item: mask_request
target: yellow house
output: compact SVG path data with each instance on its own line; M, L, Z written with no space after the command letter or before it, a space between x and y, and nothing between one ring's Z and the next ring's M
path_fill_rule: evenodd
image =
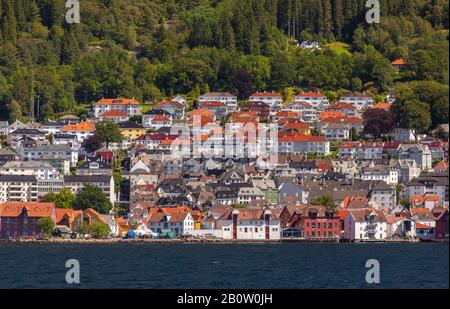
M128 139L135 140L142 135L146 133L146 129L143 126L128 122L126 123L119 124L121 133L123 137Z

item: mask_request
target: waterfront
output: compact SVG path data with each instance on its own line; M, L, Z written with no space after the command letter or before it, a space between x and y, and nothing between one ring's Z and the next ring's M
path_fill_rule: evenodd
M68 259L77 259L80 263L81 283L77 288L243 288L253 289L277 288L448 288L448 243L392 244L337 244L291 243L251 244L187 244L128 243L87 245L79 244L48 244L2 243L0 247L0 288L74 288L65 282L66 271L65 264ZM365 264L368 259L378 259L381 267L381 284L373 286L368 285L365 280L366 271Z

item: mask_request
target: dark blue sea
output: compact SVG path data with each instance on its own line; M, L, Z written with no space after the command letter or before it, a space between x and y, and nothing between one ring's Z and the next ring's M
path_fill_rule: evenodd
M285 288L294 289L325 288L418 288L449 288L449 243L387 244L324 244L302 243L252 244L184 244L122 243L113 244L0 244L0 289L19 288L76 288L89 289L93 288L164 289L181 288L198 289L235 288L258 289ZM70 259L77 259L80 265L80 285L71 285L66 283L66 262ZM371 285L366 282L366 262L370 259L377 259L380 265L380 283Z

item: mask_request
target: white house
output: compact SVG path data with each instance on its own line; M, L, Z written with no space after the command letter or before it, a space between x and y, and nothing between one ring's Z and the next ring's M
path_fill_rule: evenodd
M340 103L351 104L357 108L357 110L366 110L370 108L374 103L374 99L370 95L363 93L347 93L349 94L344 94L339 101Z
M318 92L309 92L305 93L302 93L298 94L295 98L295 102L304 102L308 103L317 110L320 111L324 111L329 105L329 101L326 96Z
M244 204L248 204L253 201L258 200L264 200L265 198L265 194L263 193L261 189L254 187L241 187L238 194L238 199L239 203Z
M155 212L150 214L147 220L147 227L154 232L159 234L166 231L171 231L174 235L178 236L182 235L189 234L195 229L195 220L190 212L184 212L174 213L170 214L161 212Z
M398 171L396 167L392 167L388 165L374 165L373 160L369 166L361 169L361 179L368 181L383 181L389 185L394 186L398 184Z
M107 112L112 111L124 113L128 116L133 116L141 114L141 105L138 101L134 99L117 98L115 99L102 99L97 102L94 107L94 114L97 119L101 114Z
M344 220L344 234L343 239L351 241L360 241L383 240L388 237L388 226L386 218L383 211L368 209L353 209L355 210L350 210Z
M228 112L238 111L238 98L235 96L227 92L209 92L199 97L199 104L202 105L202 104L207 102L216 101L224 103L227 107Z
M259 92L252 94L249 99L250 102L261 102L266 104L271 107L272 111L273 110L277 109L283 105L283 100L280 94L272 92Z
M60 174L56 168L49 164L44 162L28 161L11 161L6 163L2 166L0 166L0 174L5 175L21 175L34 176L38 179L52 179L59 178Z
M280 219L276 216L273 215L272 211L265 209L228 209L224 214L224 215L217 220L218 225L222 228L224 240L279 240L281 237L281 232Z

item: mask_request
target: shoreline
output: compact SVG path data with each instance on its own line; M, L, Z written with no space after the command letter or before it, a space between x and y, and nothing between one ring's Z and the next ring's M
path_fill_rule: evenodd
M110 244L271 244L294 243L321 244L403 244L434 243L448 243L450 240L436 240L430 241L408 240L396 240L356 241L352 242L348 241L336 241L296 239L268 240L233 240L211 239L131 239L61 239L40 240L34 239L25 239L23 240L0 240L0 248L2 244L72 244L76 245L81 244L88 244L93 245L97 244L101 245Z

